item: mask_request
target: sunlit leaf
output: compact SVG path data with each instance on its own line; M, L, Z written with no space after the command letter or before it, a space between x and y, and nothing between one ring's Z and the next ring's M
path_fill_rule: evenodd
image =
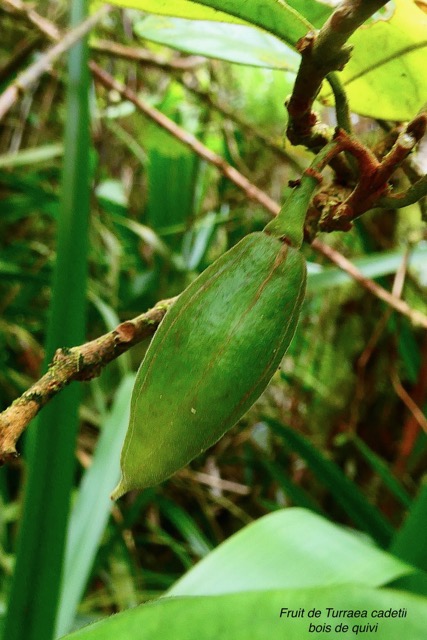
M65 633L71 626L77 606L83 594L90 571L112 507L110 494L119 477L119 458L117 454L127 428L131 390L134 383L134 375L129 375L123 379L117 391L112 408L105 421L92 463L83 476L78 496L73 508L69 524L60 603L57 624L57 633Z
M311 29L312 25L300 14L283 0L252 0L248 2L236 2L232 0L199 0L195 2L188 0L176 0L172 2L165 0L113 0L113 4L131 7L156 14L201 20L210 20L224 22L231 22L248 23L262 28L275 35L288 44L295 45L297 41Z
M104 640L109 637L118 640L143 640L157 638L164 640L210 640L217 638L224 640L274 640L301 640L306 637L339 639L348 638L381 638L389 640L425 640L425 631L427 627L427 600L421 597L390 590L376 590L358 586L343 585L339 587L295 590L260 591L222 596L211 596L165 599L126 611L67 636L71 640ZM366 610L366 619L327 618L327 607L339 610ZM402 617L372 618L373 611L391 609L397 610L406 609L409 615ZM332 625L329 633L309 633L310 624L315 626ZM375 633L361 635L357 633L364 623L371 624ZM305 612L298 617L279 616L283 609ZM314 608L321 611L320 617L313 619L308 617L308 612ZM335 630L335 624L348 623L347 633ZM375 635L380 628L381 634Z
M197 21L168 17L150 16L135 24L135 31L140 37L187 52L247 65L281 69L296 72L299 65L299 55L285 44L272 35L253 27L237 24L227 24L210 21Z
M208 595L265 589L329 586L346 582L355 582L372 586L381 586L399 577L414 572L411 568L392 556L376 548L369 540L353 534L310 511L299 508L290 508L272 513L249 525L222 544L180 579L168 592L168 596L199 595Z
M384 19L369 23L357 30L350 41L354 47L352 56L341 75L350 100L351 110L366 116L388 120L407 120L413 117L427 100L427 76L426 72L427 36L427 16L410 0L394 0ZM325 86L324 96L330 97L330 90Z

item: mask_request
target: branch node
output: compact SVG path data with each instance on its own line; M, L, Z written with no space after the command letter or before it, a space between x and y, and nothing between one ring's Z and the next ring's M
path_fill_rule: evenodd
M313 30L309 32L298 40L296 44L296 49L301 55L305 55L309 54L312 50L317 37L318 32Z
M130 321L125 321L116 327L115 331L118 337L120 342L130 342L134 339L136 330L134 323Z
M15 447L12 447L7 450L5 450L1 452L0 461L0 467L11 462L13 460L19 457L19 455Z

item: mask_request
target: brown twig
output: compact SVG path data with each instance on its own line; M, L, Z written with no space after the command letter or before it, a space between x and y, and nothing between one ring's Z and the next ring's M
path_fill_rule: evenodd
M324 145L326 141L323 130L316 129L317 115L311 111L314 101L326 76L331 72L341 70L349 60L351 49L347 42L351 35L374 13L387 3L387 0L343 0L323 26L319 32L311 32L299 40L297 46L302 58L292 94L287 106L290 117L287 134L290 141L294 144L304 144L310 148L316 148Z
M277 215L281 206L253 184L239 172L228 164L223 158L213 153L198 140L160 112L144 102L131 90L115 80L111 75L101 69L96 63L92 62L91 67L92 71L104 85L111 89L115 89L124 97L133 102L142 112L201 157L213 164L251 199L255 200L273 215ZM323 254L376 295L375 291L382 291L389 295L387 291L383 289L370 280L366 278L347 260L338 252L336 252L317 240L313 244L314 248ZM359 168L362 175L368 177L378 168L379 164L374 155L363 145L350 135L342 138L342 145L346 144L345 148L351 152L359 163ZM4 0L10 4L14 4L15 8L25 13L26 17L48 37L56 41L59 37L56 27L34 12L29 13L27 8L21 0ZM395 307L391 298L388 304L407 316L409 308Z
M195 95L203 102L226 118L230 119L238 125L241 129L246 130L249 134L257 139L268 149L278 157L291 165L297 172L302 172L303 168L293 155L287 151L284 147L258 129L255 125L245 120L242 115L221 102L213 95L212 91L206 91L198 87L193 80L186 75L177 75L177 80L185 87L185 89L189 92Z
M136 344L148 337L153 335L166 312L176 298L172 298L157 303L153 309L131 320L122 323L108 333L82 345L66 349L58 349L48 371L8 408L0 414L0 464L17 455L15 445L24 429L52 397L73 381L80 380L89 380L99 375L103 367Z
M423 412L403 386L397 373L394 369L390 376L395 392L405 405L412 415L414 419L418 426L422 428L427 435L427 419Z
M17 72L28 56L40 45L41 39L40 35L38 34L34 37L24 38L20 40L9 58L0 69L0 83L4 83L12 75Z
M159 67L164 70L169 71L187 71L192 70L206 63L206 58L199 56L188 56L169 59L165 57L139 47L132 47L106 40L100 39L90 43L91 50L99 53L121 58L126 60L140 62L144 63L145 65Z
M414 447L421 427L426 424L427 420L421 408L424 405L427 393L427 334L421 349L421 366L418 375L418 379L410 395L411 402L409 406L405 403L409 410L409 414L403 426L401 440L399 444L399 452L394 467L396 472L400 477L404 474L408 460ZM395 386L396 394L397 390Z
M0 96L0 119L1 121L17 100L20 94L25 92L46 72L47 72L53 63L79 40L87 34L112 8L107 5L103 5L98 11L75 28L68 32L52 47L47 51L37 60L19 75L13 83L9 85L6 89Z
M113 89L132 103L143 113L199 156L209 163L213 165L226 177L244 191L248 198L257 202L275 216L279 211L281 207L263 191L252 183L236 169L227 163L223 158L212 151L202 143L193 135L178 125L162 113L137 96L135 92L116 80L108 73L101 68L92 60L89 65L92 72L96 79L109 89Z
M17 13L24 16L31 24L37 27L38 31L44 34L48 38L54 41L60 41L61 33L57 26L36 12L31 5L20 0L3 0L4 7L14 13Z
M313 241L312 245L318 252L322 254L348 274L356 281L378 298L382 300L395 310L411 319L414 324L427 329L427 316L420 312L411 308L407 303L392 294L369 278L366 278L363 274L351 261L331 247L325 244L320 242L317 239Z
M402 163L401 168L411 184L411 187L403 193L390 194L380 199L377 206L387 208L398 208L410 205L417 202L421 212L423 221L427 222L427 176L423 174L416 162L410 156ZM387 132L387 135L380 144L380 148L388 143L390 139L395 142L402 128L401 124L392 128L386 122L379 120L378 125ZM427 102L420 110L419 114L427 113Z

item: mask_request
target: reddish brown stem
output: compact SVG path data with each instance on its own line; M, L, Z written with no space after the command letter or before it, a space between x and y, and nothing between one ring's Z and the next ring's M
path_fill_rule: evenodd
M287 134L292 144L305 144L312 148L326 143L321 131L316 131L317 117L312 111L314 101L326 76L333 71L340 70L344 67L350 57L351 49L347 42L350 37L360 25L364 23L372 14L386 4L387 0L344 0L335 10L319 32L311 32L301 39L297 45L301 55L301 62L292 94L288 104L288 110L290 118Z

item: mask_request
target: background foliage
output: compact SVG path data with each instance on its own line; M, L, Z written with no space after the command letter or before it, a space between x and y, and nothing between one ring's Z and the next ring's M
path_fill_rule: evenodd
M270 551L274 562L291 539L299 541L299 557L289 583L272 584L274 570L265 579L265 589L294 589L295 607L303 596L296 590L320 585L294 582L314 561L307 551L313 544L331 557L339 553L341 530L323 532L321 515L338 525L357 528L380 546L413 565L383 565L376 555L371 564L382 569L365 579L374 599L383 596L373 588L386 585L426 594L427 553L422 534L427 512L424 479L427 445L414 404L425 414L427 391L427 340L424 334L306 246L303 250L309 262L309 291L295 339L271 385L249 413L214 447L162 485L111 505L108 496L118 477L118 453L127 423L128 400L134 373L147 345L136 347L82 387L72 502L62 580L54 635L160 595L226 539L256 520L258 527L276 517L295 518L301 529L272 552L268 530L241 544L244 568L258 545ZM88 261L86 339L91 339L180 291L220 254L250 231L262 229L269 216L213 168L137 111L115 91L89 85L90 129L87 170L78 165L91 195ZM293 47L309 23L320 26L332 10L326 3L290 1L287 21L264 24L265 32L246 24L259 14L234 17L228 25L214 23L208 7L223 8L221 2L206 2L190 8L203 23L192 23L186 1L176 2L175 16L144 14L131 8L110 13L90 36L91 58L220 155L280 202L288 180L297 178L310 159L308 151L283 145L286 116L282 101L291 90L300 59ZM0 133L0 405L5 408L39 376L45 350L63 180L63 163L70 151L62 136L66 120L67 68L60 63L34 85L2 122ZM385 13L354 36L355 54L342 76L350 97L356 133L373 148L395 121L411 118L426 100L425 49L426 16L414 2L388 3ZM415 308L426 313L427 243L418 203L400 211L377 210L364 215L347 234L334 233L322 239L351 259L366 274L390 290L397 274L405 274L404 298ZM18 529L34 429L31 425L19 459L0 471L0 608L5 615L11 590ZM48 46L33 24L1 6L0 90ZM66 3L43 1L36 9L63 29L67 26ZM105 40L147 52L146 62L131 62L105 46ZM317 105L324 121L334 125L334 112L326 88ZM207 599L195 610L194 629L220 605ZM39 511L60 474L45 457L49 475ZM204 592L193 571L195 586L186 590L178 581L171 594L196 595ZM162 15L162 2L127 3ZM263 610L277 612L278 595L267 598ZM65 280L58 293L61 306L71 293ZM366 558L372 543L360 538L360 558ZM395 177L395 187L406 188L408 178L400 171ZM346 582L358 582L346 555ZM76 231L68 242L78 247L85 239ZM208 564L201 563L204 585L211 580ZM334 576L325 587L335 589L344 576ZM223 574L231 559L218 561L216 571ZM357 603L361 593L352 590L346 600ZM157 629L156 607L151 605L152 626ZM415 160L425 167L423 147ZM225 606L241 610L235 602L224 600ZM242 607L254 607L248 595ZM83 299L73 311L83 313ZM61 434L60 412L54 419ZM47 570L50 549L44 549ZM280 531L291 525L284 519Z

